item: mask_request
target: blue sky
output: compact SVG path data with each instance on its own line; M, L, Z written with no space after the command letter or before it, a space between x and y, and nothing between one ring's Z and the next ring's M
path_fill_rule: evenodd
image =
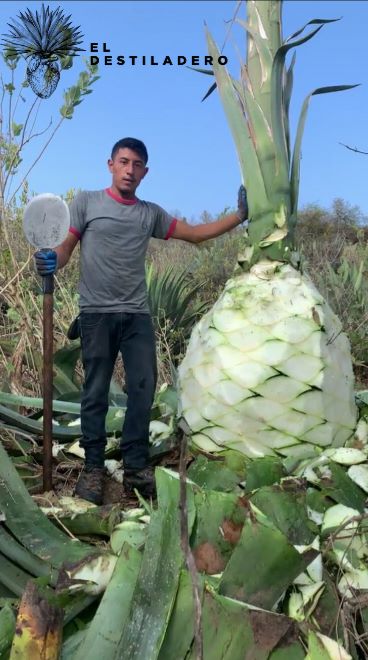
M122 137L133 136L142 139L148 147L150 172L139 189L139 196L158 203L170 212L182 215L195 223L204 209L214 215L235 203L240 176L235 148L218 95L214 93L204 104L200 101L212 78L191 71L183 66L117 65L114 61L118 55L154 56L159 62L166 55L173 57L199 55L202 62L207 53L204 31L204 20L218 43L222 47L227 28L224 22L232 17L237 3L230 1L150 1L49 2L50 6L61 6L83 32L86 55L90 56L90 42L108 43L114 63L110 66L100 65L100 79L69 121L65 120L51 144L29 176L30 189L37 193L47 191L63 194L70 188L97 189L109 186L110 178L106 164L113 143ZM312 99L304 136L301 170L300 206L316 202L328 208L335 197L342 197L368 215L368 157L348 151L339 142L368 151L367 117L368 101L367 47L368 1L285 0L283 12L284 35L288 36L312 18L343 18L339 22L325 26L312 40L298 48L291 113L293 132L303 99L314 88L326 85L362 83L356 90L319 96ZM41 131L53 117L53 126L58 120L63 90L73 84L83 66L80 56L71 70L64 72L56 92L41 104L37 127ZM41 7L41 2L0 2L0 32L5 33L7 21L28 7L33 10ZM20 173L31 162L46 138L42 137L30 143ZM224 49L232 73L238 75L238 56L230 40ZM239 27L233 32L241 54L245 56L245 33ZM7 81L8 75L1 63L1 71ZM22 120L22 113L15 118L19 124ZM29 91L27 99L34 98Z

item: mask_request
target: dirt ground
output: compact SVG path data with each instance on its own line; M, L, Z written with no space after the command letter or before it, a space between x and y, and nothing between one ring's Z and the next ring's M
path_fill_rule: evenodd
M58 498L66 496L71 497L83 465L82 461L77 460L64 463L55 464L53 468L53 491L43 494L41 489L33 493L33 498L39 505L44 506L57 504ZM123 510L137 507L138 501L136 497L126 496L123 485L108 475L105 478L104 496L103 505L110 504L120 503ZM160 460L156 465L167 467L176 470L178 469L179 457L178 450L174 449Z

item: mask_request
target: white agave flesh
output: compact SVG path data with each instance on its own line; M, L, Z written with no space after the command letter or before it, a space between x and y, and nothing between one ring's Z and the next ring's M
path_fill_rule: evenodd
M368 569L352 569L345 571L343 576L338 583L338 587L340 594L347 598L354 598L356 595L356 590L368 590Z
M263 345L248 353L250 359L263 364L267 364L270 366L276 366L292 357L296 352L297 349L291 344L290 345L280 340L272 340L264 342Z
M306 342L310 338L316 336L318 345L319 345L319 337L315 330L315 325L313 321L295 316L293 317L289 317L278 323L273 330L273 335L278 339L289 344L297 344Z
M362 445L366 445L368 441L368 426L367 422L363 419L360 419L355 430L354 436L358 442L362 444Z
M319 447L340 446L353 435L356 424L356 409L354 401L354 381L348 341L341 331L341 324L308 278L289 265L279 265L273 270L268 262L261 262L251 270L229 280L220 298L194 329L184 358L178 370L179 396L184 417L190 417L193 443L200 447L209 439L214 445L213 452L219 445L224 449L234 447L251 457L276 453L288 457L306 458L315 456ZM216 332L216 341L211 343L206 337L212 332ZM208 414L203 421L205 405ZM216 402L209 404L209 396ZM188 411L195 409L197 414Z
M362 463L367 460L366 454L360 450L353 448L342 447L335 449L327 450L326 453L330 459L339 464L352 466L357 464Z
M331 507L325 512L322 527L321 529L322 533L335 529L346 523L348 523L344 529L353 533L356 529L359 523L355 521L347 522L359 515L359 511L341 504L338 504Z
M230 345L237 349L251 351L256 349L269 339L269 334L267 331L259 326L249 325L231 332L226 332L226 339L229 344Z
M69 587L69 591L82 591L87 594L93 595L97 595L104 592L111 578L117 560L117 556L110 553L107 553L93 558L78 567L65 571L73 581Z
M227 445L222 449L232 449L240 452L244 452L244 445L246 442L247 450L247 455L251 458L260 458L269 455L275 455L275 453L269 445L262 445L258 439L252 439L248 437L244 439L243 437L236 439L234 439L225 444Z
M306 382L313 381L314 378L318 376L323 366L320 359L300 353L301 354L293 356L278 364L278 370L285 375L295 379L300 378L300 374L303 374L303 381Z
M298 592L302 598L295 600L292 598L294 594L291 595L288 606L288 613L290 617L300 621L302 621L309 617L317 605L325 587L324 582L318 582L310 585L298 586Z
M304 383L282 375L277 375L274 377L269 379L263 383L257 386L252 388L254 392L274 401L282 403L290 402L296 399L299 395L307 390L308 386Z
M220 445L216 443L204 433L198 433L193 436L192 439L198 448L205 452L211 453L215 453L224 450ZM207 433L207 428L206 431Z
M266 380L276 374L275 370L268 366L250 360L245 363L244 362L235 367L230 368L226 367L224 371L227 377L232 379L238 384L248 389L252 389Z
M316 635L322 643L325 649L329 655L331 660L352 660L352 656L348 653L346 651L341 644L323 634L317 632ZM306 659L308 659L308 655Z
M229 406L235 406L249 397L254 396L253 392L245 389L228 379L227 380L223 380L212 386L210 390L210 395L216 399L219 403L226 404Z
M347 473L351 480L355 482L364 492L368 493L368 465L353 465L348 469Z

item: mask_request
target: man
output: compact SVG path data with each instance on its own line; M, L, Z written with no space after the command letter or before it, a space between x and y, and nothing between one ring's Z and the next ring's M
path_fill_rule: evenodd
M85 378L81 406L81 420L82 438L79 443L85 452L85 465L75 489L75 494L96 504L101 504L103 497L104 453L106 443L105 420L108 407L108 392L116 359L120 350L123 359L128 397L121 442L121 451L124 468L124 486L127 493L133 492L135 487L145 496L151 496L155 493L154 470L149 464L149 424L157 377L154 329L148 306L145 278L145 258L150 236L166 240L172 238L197 243L223 234L247 219L248 212L246 192L242 185L239 191L238 211L209 224L189 225L172 217L156 204L138 199L134 193L148 172L148 153L142 141L132 138L124 138L114 145L108 165L112 178L111 187L105 190L78 193L70 206L71 222L70 233L57 249L34 254L39 275L47 275L66 265L76 245L80 240L80 323L82 358Z

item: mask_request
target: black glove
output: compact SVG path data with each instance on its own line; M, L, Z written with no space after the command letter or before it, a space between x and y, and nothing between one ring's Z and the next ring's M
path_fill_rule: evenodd
M38 251L33 255L35 260L36 269L39 275L44 276L51 275L55 273L57 269L57 253L53 250L49 249L47 250L42 250Z
M248 219L248 212L247 193L245 188L244 185L241 185L238 192L238 208L237 213L240 223L241 223Z

